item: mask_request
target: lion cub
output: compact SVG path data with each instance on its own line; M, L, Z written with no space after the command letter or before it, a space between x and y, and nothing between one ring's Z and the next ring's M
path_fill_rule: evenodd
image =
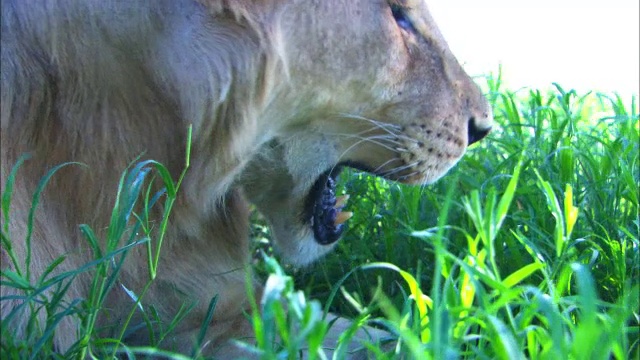
M98 239L105 239L121 173L134 160L154 159L165 165L175 180L183 170L188 127L193 129L191 164L169 218L156 276L141 301L143 306L154 306L160 321L172 320L183 304L196 304L162 346L189 354L207 315L208 300L217 295L215 312L206 334L203 351L227 360L239 354L229 339L252 337L253 331L244 314L248 309L244 271L249 262L247 201L253 202L266 216L272 227L276 246L290 263L307 264L329 251L340 238L349 216L335 192L335 178L342 167L353 167L405 184L427 184L443 176L463 155L468 145L487 135L493 119L486 100L452 54L422 0L260 0L48 1L3 0L1 4L0 89L0 185L6 195L11 169L25 153L31 156L20 168L13 182L11 205L2 212L1 269L17 271L16 264L29 263L30 282L48 273L48 265L65 256L49 277L82 268L97 256L79 226L89 224ZM120 332L109 333L110 325L127 320L132 306L130 293L141 294L150 280L145 246L131 248L94 327L117 339ZM3 284L1 308L4 347L29 336L24 290ZM56 317L41 310L37 315L41 324L58 320L52 342L60 353L84 344L82 322L72 316ZM55 165L74 161L85 166L67 166L57 172L41 195L33 223L28 220L33 196L41 177ZM88 298L94 275L89 271L70 283L64 303ZM147 327L130 328L125 339L130 345L148 343ZM162 209L157 207L151 215L161 219ZM136 313L132 324L143 323ZM52 288L41 295L53 297Z

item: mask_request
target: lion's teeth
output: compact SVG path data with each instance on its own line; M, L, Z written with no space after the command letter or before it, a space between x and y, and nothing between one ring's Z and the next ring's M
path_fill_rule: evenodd
M337 215L335 220L334 223L335 226L342 224L345 222L353 216L353 212L339 212Z
M351 196L347 195L343 195L336 198L336 203L334 207L337 208L339 208L344 207L344 206L349 198Z

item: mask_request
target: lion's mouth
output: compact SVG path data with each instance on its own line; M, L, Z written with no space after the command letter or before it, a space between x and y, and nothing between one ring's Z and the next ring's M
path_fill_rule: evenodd
M322 245L329 245L337 241L341 236L345 228L344 223L354 214L351 212L343 212L343 210L349 195L336 196L336 190L337 178L342 170L342 166L337 166L322 174L314 184L307 197L305 205L305 216L313 230L315 240Z

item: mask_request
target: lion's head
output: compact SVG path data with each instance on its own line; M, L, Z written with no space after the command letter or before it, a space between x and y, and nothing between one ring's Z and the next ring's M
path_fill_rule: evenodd
M291 115L275 135L276 140L263 147L244 173L242 181L249 199L263 212L272 225L277 245L289 261L302 264L310 262L330 250L343 231L342 223L349 215L340 211L345 201L335 197L335 178L343 166L355 167L389 179L409 184L429 184L446 173L463 155L468 145L484 137L491 129L492 115L486 100L452 54L422 1L364 1L306 3L301 2L285 7L281 25L282 44L288 79L275 95L274 104L286 104L277 113Z

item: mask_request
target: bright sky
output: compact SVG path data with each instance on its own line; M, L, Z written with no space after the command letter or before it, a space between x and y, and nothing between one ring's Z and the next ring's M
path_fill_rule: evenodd
M638 94L640 85L640 1L636 0L447 0L427 0L433 16L447 40L453 52L471 75L479 75L498 70L498 64L503 64L503 74L510 89L516 89L523 86L546 88L556 81L566 89L573 88L582 93L589 90L616 91L626 98L632 94Z

